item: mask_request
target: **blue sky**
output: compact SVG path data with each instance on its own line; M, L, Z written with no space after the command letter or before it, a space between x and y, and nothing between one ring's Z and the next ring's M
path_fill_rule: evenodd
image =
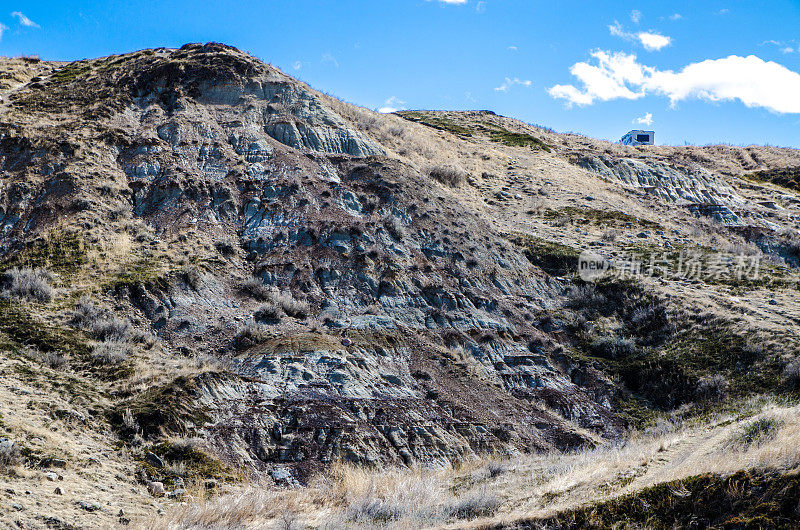
M486 109L565 132L570 131L615 140L631 128L654 128L658 144L712 143L800 145L800 1L707 1L689 2L525 0L250 1L222 2L175 0L159 1L0 1L0 55L37 54L46 59L71 60L120 53L148 47L176 47L188 42L221 41L241 48L324 91L369 108Z

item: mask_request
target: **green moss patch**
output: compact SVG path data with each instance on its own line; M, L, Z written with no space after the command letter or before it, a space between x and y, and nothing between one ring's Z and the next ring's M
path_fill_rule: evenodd
M745 175L745 178L760 183L768 183L796 191L800 191L800 167L788 167L786 168L778 168L769 170L753 172Z
M19 345L32 346L43 352L63 352L82 357L88 356L90 352L86 338L81 332L62 328L48 324L28 314L21 305L8 300L0 300L0 331L12 341Z
M166 278L169 273L162 265L161 261L154 257L142 258L127 266L123 271L116 274L104 282L104 289L114 289L151 283L162 284L166 281Z
M138 464L147 472L148 476L163 482L168 486L174 485L179 478L186 482L197 482L203 480L213 479L228 482L233 482L241 479L237 473L217 458L191 443L175 443L168 441L164 441L149 447L149 450L163 460L167 464L163 467L156 467L145 458L138 459Z
M611 210L603 210L591 208L567 206L559 209L546 209L543 215L544 219L553 220L566 217L572 220L581 218L589 222L610 227L622 226L629 223L635 226L656 230L661 228L661 224L636 217L619 211Z
M149 389L133 398L118 404L110 413L109 420L123 436L129 437L139 433L147 439L153 439L168 435L189 435L196 428L211 420L202 407L197 404L195 397L197 382L196 378L179 377L168 384ZM126 411L130 411L131 416L135 422L136 426L126 425L125 419Z
M60 69L53 74L52 79L58 83L65 83L73 81L90 73L92 69L91 64L87 61L83 60L70 63Z
M66 279L73 275L88 262L86 245L83 239L79 234L62 230L53 230L44 237L27 244L22 250L2 264L3 269L14 267L44 268L48 270L59 274Z
M536 150L542 150L547 152L551 152L551 147L540 139L529 134L513 132L501 127L493 126L494 128L489 130L489 134L491 141L501 143L508 146L517 147L527 147Z
M468 128L458 124L454 121L431 112L417 111L400 111L395 113L407 120L415 122L435 129L444 131L463 136L472 136L472 130Z
M516 234L509 238L514 243L522 247L524 255L534 265L541 268L547 273L562 276L577 273L579 251L572 247L526 234Z

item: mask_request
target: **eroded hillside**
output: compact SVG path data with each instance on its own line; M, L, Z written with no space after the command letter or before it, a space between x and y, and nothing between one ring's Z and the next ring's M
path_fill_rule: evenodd
M487 112L410 112L382 116L324 95L234 48L212 43L66 63L5 59L0 112L0 245L4 275L0 313L2 388L0 434L9 456L0 464L4 520L38 526L119 524L157 512L181 499L237 489L251 479L275 488L305 484L336 461L379 467L458 463L486 455L534 454L606 446L668 414L691 417L759 395L793 396L797 350L798 208L797 192L773 175L800 166L800 151L767 147L627 147L534 127ZM629 256L658 265L655 273L585 283L577 274L578 253L589 248L619 265ZM720 256L748 260L745 276L729 268L695 276L670 266L689 256L706 264Z

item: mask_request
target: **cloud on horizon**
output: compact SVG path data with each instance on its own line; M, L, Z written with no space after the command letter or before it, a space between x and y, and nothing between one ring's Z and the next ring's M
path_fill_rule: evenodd
M384 106L378 109L378 113L392 113L405 108L401 106L407 103L394 96L391 96L385 101Z
M580 88L572 84L552 86L547 92L554 98L567 100L568 105L586 106L601 101L620 99L636 100L651 94L668 97L673 106L683 100L696 99L712 102L739 101L750 108L761 107L776 113L800 113L800 99L796 96L800 91L800 74L772 61L765 61L754 55L743 57L734 55L724 58L689 64L679 71L662 70L641 64L633 54L596 50L590 54L596 63L582 62L574 64L569 71L579 82Z

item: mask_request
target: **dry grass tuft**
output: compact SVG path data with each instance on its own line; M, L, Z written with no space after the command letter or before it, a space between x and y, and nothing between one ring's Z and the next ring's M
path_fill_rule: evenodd
M21 464L22 460L18 445L7 439L0 439L0 474L12 474L14 469Z
M55 278L46 270L39 268L34 269L26 268L12 268L3 273L0 279L1 286L0 289L0 296L4 298L15 298L46 303L51 301L55 295L55 290L51 285Z
M464 170L456 166L437 165L429 169L428 174L431 178L444 185L450 187L457 187L461 185L466 181L467 175Z

